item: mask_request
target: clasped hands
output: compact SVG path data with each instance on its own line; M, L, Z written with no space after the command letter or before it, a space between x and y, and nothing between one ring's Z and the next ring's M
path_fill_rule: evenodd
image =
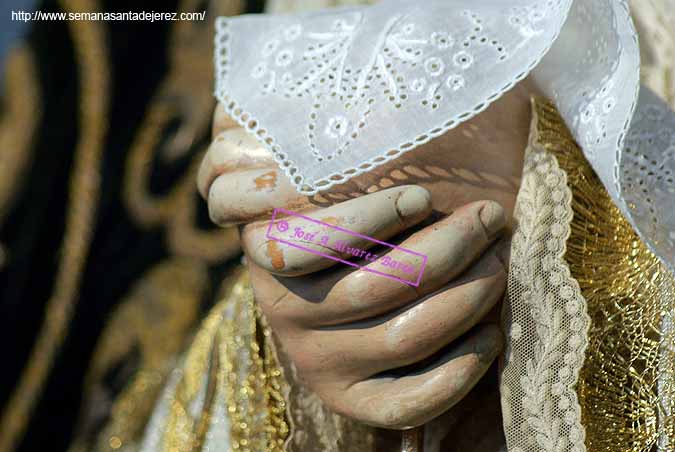
M508 254L508 232L518 187L529 122L529 99L533 89L525 82L462 128L417 149L368 176L359 176L335 196L312 199L298 194L265 148L241 128L233 125L221 106L216 109L212 143L202 163L197 181L201 195L207 200L211 219L221 226L240 225L242 242L255 296L284 351L290 357L304 383L335 411L379 428L404 429L428 423L459 402L479 381L503 349L503 336L497 324L496 307L504 295L507 277L504 255ZM273 208L282 207L425 255L429 258L418 288L265 238ZM407 172L410 184L376 183ZM406 255L390 249L391 258L406 262ZM347 244L368 247L352 236ZM299 226L297 218L287 218L290 228ZM448 174L438 179L421 177L425 174Z
M199 175L199 189L208 201L211 218L221 226L248 221L241 229L242 245L246 255L255 296L276 335L306 383L332 410L375 426L402 429L424 424L453 406L476 384L502 349L502 334L495 324L480 322L503 296L507 274L492 245L507 224L504 209L493 201L479 201L465 205L443 219L428 221L432 213L431 196L426 189L413 185L393 187L320 209L294 198L294 191L265 150L240 128L219 132L205 159ZM427 255L429 260L418 288L272 241L265 237L272 205L300 207L305 215L321 220L329 218L337 225L382 240L396 241L402 247ZM289 218L291 229L299 219Z

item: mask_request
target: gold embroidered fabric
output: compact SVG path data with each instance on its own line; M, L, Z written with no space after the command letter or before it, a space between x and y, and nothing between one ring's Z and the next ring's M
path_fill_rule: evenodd
M150 424L140 450L160 450L180 452L218 450L233 450L245 452L282 451L290 432L287 413L287 404L283 396L285 383L271 341L271 332L255 302L246 271L240 267L227 282L223 300L214 307L204 321L187 353L174 382L170 384Z
M510 451L540 451L639 452L675 450L675 437L673 427L675 360L673 317L675 313L675 279L646 247L616 207L572 138L555 108L549 103L534 101L533 133L535 140L528 151L517 211L519 223L513 246L509 288L510 307L506 317L509 345L502 385L502 402ZM536 252L526 261L530 249L559 249L555 236L566 237L562 266L555 255ZM586 349L577 382L573 364L584 345ZM558 303L561 293L556 288L570 286L567 305ZM565 186L554 188L562 175ZM526 329L531 318L536 330ZM561 355L566 366L555 364ZM583 319L590 319L587 334ZM509 377L521 373L519 381ZM566 392L574 387L574 398ZM534 182L533 190L528 190L529 182ZM574 296L578 288L582 298ZM576 350L564 350L576 344Z
M207 137L215 103L208 89L195 90L195 86L206 87L212 83L211 58L212 30L210 17L221 14L234 15L243 11L243 0L229 0L203 3L195 0L180 0L177 9L179 13L203 11L206 6L207 21L178 21L172 24L169 39L170 67L139 126L126 157L126 171L122 174L123 196L129 216L135 225L146 230L165 228L166 256L139 279L120 305L112 312L99 341L87 376L85 394L74 440L70 450L74 452L95 450L124 451L136 450L170 370L177 366L177 357L186 347L186 338L198 326L200 305L212 305L210 265L219 265L241 252L236 228L205 230L197 222L199 199L195 182L197 169L204 153L193 149ZM168 193L154 194L150 187L151 176L182 159L189 161L179 179L168 188ZM120 366L124 369L126 378L118 393L109 387L110 377ZM171 122L179 120L175 133L171 128Z
M0 450L14 450L25 431L26 427L40 396L59 349L64 343L77 300L77 292L85 265L97 211L97 199L100 192L100 164L103 154L104 140L108 129L109 87L110 80L106 45L102 28L98 23L89 21L71 21L67 24L71 30L75 51L81 62L78 68L82 101L79 112L81 131L75 151L74 174L70 182L68 202L69 206L59 265L53 291L47 304L43 326L36 339L27 362L18 383L4 409L0 421ZM65 12L98 11L98 2L94 0L63 0L58 3Z
M138 280L127 298L123 301L110 318L97 345L85 385L88 398L83 405L82 421L78 427L75 442L71 445L70 452L84 452L114 450L127 451L135 449L165 381L171 370L176 364L175 357L183 350L186 340L198 319L200 302L208 286L208 267L198 260L183 258L170 258L150 270ZM137 363L135 371L130 374L119 394L113 394L105 382L110 372L135 354ZM111 409L105 426L96 428L96 423L101 421L100 414L108 405Z
M673 425L675 362L674 336L664 326L672 325L675 306L675 279L646 247L614 204L578 147L569 142L566 130L556 111L549 104L537 103L536 108L539 119L538 130L547 150L555 155L568 177L568 184L573 193L572 206L574 214L565 257L586 301L591 324L585 360L579 376L578 391L588 450L593 452L650 451L657 446L662 450L673 450L675 443Z
M30 48L26 44L11 50L6 63L7 70L4 79L4 85L1 92L4 93L0 109L0 184L0 226L8 215L13 200L32 159L32 145L35 140L36 130L42 115L40 94L40 87L37 80L37 71L35 58ZM0 271L6 265L9 258L4 250L3 244L0 242Z
M147 228L163 225L167 230L167 245L172 254L200 258L213 264L225 261L240 252L238 232L236 228L218 229L203 231L196 226L198 195L195 180L204 152L190 153L196 143L208 134L215 103L209 87L214 83L211 58L213 43L211 22L216 15L237 15L244 10L244 0L221 0L207 2L207 20L203 22L193 21L177 21L171 31L169 51L170 67L148 107L148 112L139 124L139 129L132 142L125 165L123 199L129 212L136 223ZM178 181L164 194L160 195L150 192L151 173L161 164L169 165L188 156L191 164ZM204 5L198 0L181 0L178 5L178 12L199 12ZM173 121L178 121L178 129L167 136Z

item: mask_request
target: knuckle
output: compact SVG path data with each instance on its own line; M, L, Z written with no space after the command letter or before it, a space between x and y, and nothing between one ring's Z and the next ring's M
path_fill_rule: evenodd
M399 365L407 365L412 364L419 360L423 352L422 345L412 338L406 336L399 339L389 345L390 355L393 360Z
M416 413L404 405L396 403L388 403L381 417L381 421L382 427L395 430L405 430L416 426Z

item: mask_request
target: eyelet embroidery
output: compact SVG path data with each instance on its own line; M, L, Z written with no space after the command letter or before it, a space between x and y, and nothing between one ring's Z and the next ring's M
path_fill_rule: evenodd
M533 69L555 41L573 1L569 0L543 1L516 0L516 7L477 8L467 0L449 7L444 1L429 0L423 8L398 8L387 11L387 1L369 8L353 8L306 16L282 16L258 21L251 19L218 20L216 55L217 95L230 114L275 153L275 158L302 194L314 194L375 168L426 142L480 113ZM616 199L624 177L619 169L625 137L637 102L638 68L632 57L636 45L624 0L576 0L570 17L589 33L588 46L563 75L554 78L548 89L590 159ZM232 70L231 59L251 65ZM572 77L580 81L578 86L564 85ZM233 41L233 36L246 36L247 43ZM546 63L537 67L537 74L546 72ZM394 124L399 126L382 134L381 130ZM664 205L662 200L651 199L653 206ZM635 93L624 95L627 87L635 87ZM252 44L260 54L248 55ZM672 227L663 233L672 241ZM656 176L666 180L665 169ZM641 208L651 201L639 199ZM392 12L405 11L401 16L391 16ZM355 143L368 143L368 149Z
M259 60L250 73L252 80L260 80L260 96L282 96L289 100L307 98L312 99L305 132L308 145L318 164L336 158L350 148L368 126L377 99L383 98L391 109L403 111L415 104L424 111L433 112L467 88L467 78L461 73L473 68L476 59L470 49L473 46L489 46L495 53L495 64L508 60L507 48L499 40L484 33L484 19L476 12L453 8L450 13L465 21L469 35L463 38L441 29L429 30L429 25L417 23L419 12L389 19L383 28L374 47L370 63L359 67L350 65L350 53L355 37L364 26L364 16L361 11L348 13L330 21L330 27L316 26L296 22L274 29L266 34L261 47ZM297 42L302 43L305 49L299 54ZM426 134L417 144L432 138ZM461 121L447 121L453 126ZM479 111L487 106L481 102Z
M671 264L675 259L675 216L671 210L659 208L659 206L672 205L675 198L675 120L669 112L669 108L651 92L645 89L642 94L631 128L626 137L620 176L624 196L638 230L648 231L652 240L658 245L661 254L671 258Z

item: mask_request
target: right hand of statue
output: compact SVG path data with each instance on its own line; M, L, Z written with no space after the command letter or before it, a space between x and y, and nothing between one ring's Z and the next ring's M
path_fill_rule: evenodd
M240 128L220 133L228 144L212 146L203 163L199 181L201 192L208 200L212 219L222 225L250 221L242 230L242 243L247 257L255 296L279 341L307 384L335 411L379 427L402 429L424 424L452 407L480 380L502 348L503 336L496 325L484 322L484 317L503 296L507 277L494 245L506 224L505 211L495 202L481 201L465 205L439 221L430 223L431 205L429 193L419 186L399 186L319 209L296 193L262 148L248 139ZM284 245L265 237L271 205L303 211L303 215L330 222L356 232L395 243L428 256L428 263L418 288ZM259 190L261 184L273 180L275 191ZM289 184L288 193L278 188L279 183ZM290 218L291 228L297 219ZM425 220L430 224L420 229Z

